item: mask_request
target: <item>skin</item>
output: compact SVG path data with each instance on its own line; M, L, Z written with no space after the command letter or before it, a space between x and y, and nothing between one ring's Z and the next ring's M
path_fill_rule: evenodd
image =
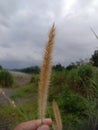
M39 119L37 120L33 120L25 122L22 123L15 127L14 130L50 130L49 127L52 123L52 120L50 119L45 119L43 120L43 124L41 124L41 120Z

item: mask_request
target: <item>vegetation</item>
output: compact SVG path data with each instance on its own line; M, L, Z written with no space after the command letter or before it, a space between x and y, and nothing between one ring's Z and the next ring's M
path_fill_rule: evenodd
M98 68L94 67L90 64L85 63L79 66L70 70L65 69L62 71L56 71L52 73L51 80L49 95L49 100L48 104L50 104L50 107L47 113L49 117L51 112L52 115L51 103L53 99L56 99L60 109L63 122L64 126L64 129L69 130L94 130L94 128L97 128L98 120L98 109L97 111L98 101ZM39 76L37 75L33 75L33 82L23 87L18 87L16 93L11 96L11 99L16 101L17 107L22 109L23 113L31 113L31 116L27 114L27 118L29 119L33 119L37 118L37 101L38 95L37 97L38 84ZM9 127L11 128L15 127L15 125L22 121L25 121L24 116L20 115L18 111L10 105L3 106L1 103L0 108L0 117L4 120L6 116L6 120L13 122L13 126ZM34 110L31 109L35 108L34 109Z
M71 71L59 72L61 73L56 72L54 79L52 80L50 93L49 99L50 103L51 101L54 97L57 101L59 105L62 115L63 123L65 127L65 129L70 130L70 129L74 130L94 130L94 126L95 127L97 128L97 124L98 116L97 111L98 113L97 106L98 96L97 98L98 90L98 83L96 78L97 75L98 77L98 70L96 67L96 73L95 72L95 68L92 66L88 64L84 64L75 69L69 70ZM54 88L54 84L55 82L55 86ZM96 76L94 75L96 74ZM62 79L64 80L61 80ZM63 81L65 82L62 82Z
M0 70L0 85L2 85L2 87L8 87L12 86L13 82L13 78L11 74L6 70Z
M57 64L53 66L53 70L56 71L63 71L65 69L64 66L61 65L61 64Z
M21 122L33 119L36 119L37 117L37 110L38 112L37 107L37 102L27 101L25 103L23 102L22 104L22 101L20 105L20 103L17 103L17 108L15 108L12 106L8 104L5 106L1 104L0 105L0 124L4 124L8 123L9 125L9 129L12 130L16 127L15 126ZM24 118L24 114L25 116L27 118Z
M91 60L91 61L94 66L98 67L98 50L95 50L93 55L92 56L90 60Z
M40 68L37 66L33 66L29 67L20 69L13 69L16 71L22 72L30 74L39 74Z

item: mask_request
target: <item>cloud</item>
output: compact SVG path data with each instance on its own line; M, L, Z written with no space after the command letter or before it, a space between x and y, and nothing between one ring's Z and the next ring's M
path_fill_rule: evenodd
M0 1L0 64L4 65L4 67L11 68L15 68L24 66L28 65L40 65L42 59L44 47L48 37L48 33L51 26L54 21L56 25L56 33L53 61L54 64L58 63L62 63L63 65L67 65L71 62L76 61L81 58L82 59L89 58L96 48L98 43L97 39L95 38L93 34L90 30L90 26L92 26L97 34L98 32L98 25L97 23L98 19L97 15L98 9L98 3L97 1L89 0L63 0L59 1L55 0L54 1L50 0L35 0L37 1L29 0L12 0L6 1L8 0L2 0L4 1Z

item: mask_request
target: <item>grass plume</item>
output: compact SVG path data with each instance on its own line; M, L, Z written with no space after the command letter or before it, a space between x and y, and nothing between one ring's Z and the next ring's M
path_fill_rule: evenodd
M56 123L53 124L53 129L56 130L62 130L62 121L60 112L57 104L55 100L53 100L52 105L53 105L53 109L55 117Z
M49 38L45 48L45 51L43 59L43 63L41 69L40 75L39 88L39 98L38 96L39 102L38 100L39 104L39 115L42 120L43 120L43 119L45 116L46 109L47 103L48 91L50 79L51 70L51 66L52 54L54 41L55 31L55 30L54 23L51 29L49 34Z

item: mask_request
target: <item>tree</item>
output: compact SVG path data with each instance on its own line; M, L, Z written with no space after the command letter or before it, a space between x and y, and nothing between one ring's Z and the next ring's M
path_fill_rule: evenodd
M77 67L75 63L73 63L69 64L66 68L68 70L70 70Z
M93 55L92 56L90 60L91 60L91 61L94 66L98 67L98 50L95 50Z
M63 71L64 70L64 66L63 66L60 64L55 64L57 65L53 66L53 70L56 71Z

